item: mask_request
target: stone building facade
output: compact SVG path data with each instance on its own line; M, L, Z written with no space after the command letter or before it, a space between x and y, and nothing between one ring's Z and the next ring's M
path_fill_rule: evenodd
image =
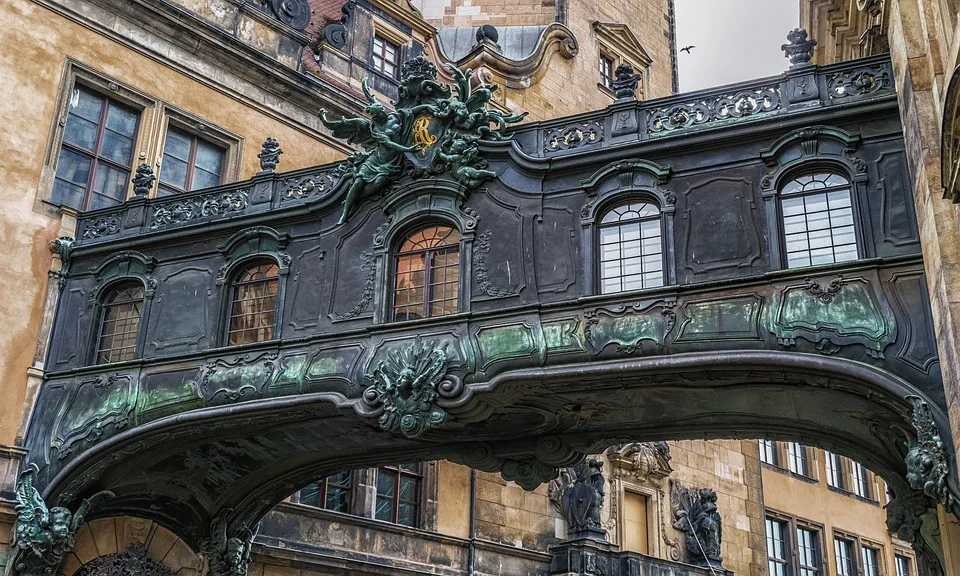
M150 165L161 181L147 195L202 187L201 151L216 150L218 184L246 181L268 171L257 156L265 136L280 140L282 170L306 169L342 158L353 150L327 131L315 114L321 106L335 116L359 116L367 103L360 80L369 77L372 91L384 100L398 97L400 62L421 54L435 62L476 68L481 81L502 85L489 104L493 109L529 113L528 120L547 121L591 110L630 108L614 95L615 67L627 62L640 74L635 93L644 100L669 98L675 85L672 2L502 4L369 1L348 4L215 1L72 2L68 0L16 1L8 11L14 23L0 32L0 45L26 47L37 65L29 72L8 60L6 72L21 81L5 85L2 114L13 122L21 154L0 163L0 181L12 205L2 222L10 241L0 263L7 292L24 295L2 312L9 326L2 347L10 396L2 418L8 523L13 521L12 492L30 421L46 368L71 354L51 359L48 347L58 305L60 280L69 277L66 236L94 241L105 230L77 220L77 212L137 197L130 179L139 163ZM395 495L391 519L377 518L384 497L378 468L352 469L349 511L328 511L306 502L303 490L264 518L254 548L249 574L408 573L453 574L531 574L551 570L551 548L567 537L567 527L546 484L531 492L498 475L441 460L419 462L417 471L395 467L396 486L407 476L417 485L417 517L410 527L398 522L401 496ZM623 442L600 454L609 488L600 518L610 540L624 551L644 555L623 558L666 574L707 574L687 564L687 532L676 523L674 485L713 489L723 522L722 566L736 574L761 574L769 564L763 524L771 511L797 520L787 493L804 480L783 476L764 513L764 487L779 483L769 468L762 469L756 440L671 442L668 459L652 445ZM180 574L203 573L210 561L161 522L120 515L94 519L82 528L62 567L63 574L96 573L108 558L137 557ZM82 201L66 201L65 185L81 185L62 172L64 144L82 146L69 131L82 120L95 124L93 160L118 169L114 197L94 205L95 170L90 172ZM137 126L123 135L131 142L115 159L100 153L115 110L135 112ZM844 514L870 521L869 540L881 541L882 521L876 504L849 498L830 502ZM542 151L549 155L595 144L611 136L594 130L558 132ZM71 115L80 102L99 103L99 119ZM305 195L321 184L307 172L298 188ZM682 274L720 276L696 262ZM163 171L179 162L187 166L184 174ZM186 143L186 159L172 151L177 142ZM482 24L492 24L496 31L475 35ZM681 101L657 100L665 111ZM893 139L889 123L877 131ZM323 497L329 496L331 476L326 476ZM901 550L889 538L886 550ZM440 79L453 80L441 67Z

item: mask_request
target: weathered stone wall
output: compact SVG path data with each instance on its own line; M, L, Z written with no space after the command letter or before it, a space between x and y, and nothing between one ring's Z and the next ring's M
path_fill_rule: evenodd
M546 25L556 20L557 0L522 1L518 2L507 0L413 0L412 4L420 10L424 18L438 26L451 27L488 25L501 26Z

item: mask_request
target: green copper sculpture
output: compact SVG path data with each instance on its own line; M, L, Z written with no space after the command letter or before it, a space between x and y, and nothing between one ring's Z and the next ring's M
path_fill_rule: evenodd
M113 492L102 491L83 501L74 513L63 507L48 508L33 484L39 470L35 464L30 464L19 476L16 491L16 506L17 518L14 531L14 544L15 556L7 567L6 575L29 576L50 576L55 573L65 554L73 549L77 531L84 524L86 514L103 501L113 497Z
M370 118L328 119L324 110L320 111L321 122L337 137L361 146L365 151L354 153L347 161L348 175L352 177L344 201L339 223L343 223L358 202L385 192L403 175L408 173L415 177L431 174L438 175L450 171L467 190L475 189L497 174L487 169L487 162L479 156L479 140L505 140L503 132L507 124L520 121L526 114L506 114L486 107L498 87L490 84L471 89L471 70L462 71L451 65L445 65L457 82L456 98L450 87L437 82L437 70L433 63L420 56L403 64L399 93L392 112L375 98L364 79L362 86L369 105L364 109Z

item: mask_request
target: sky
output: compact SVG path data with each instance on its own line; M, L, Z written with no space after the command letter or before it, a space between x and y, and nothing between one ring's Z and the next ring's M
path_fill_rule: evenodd
M679 51L678 56L680 91L685 92L783 73L788 68L789 62L780 49L789 31L799 26L799 0L675 0L678 49L690 45L696 45L689 53Z

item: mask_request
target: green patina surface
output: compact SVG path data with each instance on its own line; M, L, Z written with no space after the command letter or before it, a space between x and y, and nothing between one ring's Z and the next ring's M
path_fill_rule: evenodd
M268 387L272 395L279 395L295 393L299 391L304 378L304 372L307 365L307 353L289 355L282 357L279 361L279 371L276 377Z
M884 316L866 283L856 282L847 283L826 302L822 299L802 288L792 289L785 294L779 310L778 323L783 330L802 328L813 330L827 328L839 335L862 335L874 340L879 340L888 332L887 323Z
M680 329L677 342L694 341L752 339L759 338L758 327L758 319L763 299L757 295L749 295L744 297L690 303L682 309L686 319Z
M204 404L199 392L196 380L197 370L183 371L178 378L170 378L160 382L150 376L142 378L137 402L136 419L138 425L166 416L175 414L198 408L202 408Z
M612 344L616 344L619 350L628 354L642 348L641 340L650 340L662 345L662 339L665 331L666 321L661 313L662 307L651 307L641 312L628 312L621 316L614 316L603 311L598 312L594 322L589 327L590 340L597 352Z
M61 410L54 443L59 449L68 451L74 442L88 436L92 432L113 424L125 426L127 416L133 408L134 398L133 388L128 378L122 377L111 381L109 376L103 376L94 381L82 382L73 400L64 404Z
M495 362L513 358L527 357L536 352L537 348L531 327L525 324L514 324L498 327L481 328L477 333L477 338L480 354L481 363L485 367Z
M580 322L578 318L571 318L554 321L544 322L542 325L547 352L582 351L583 347L582 334L580 330Z
M305 377L310 380L317 380L334 377L349 378L358 357L362 350L359 346L344 347L324 349L316 353L310 361Z

